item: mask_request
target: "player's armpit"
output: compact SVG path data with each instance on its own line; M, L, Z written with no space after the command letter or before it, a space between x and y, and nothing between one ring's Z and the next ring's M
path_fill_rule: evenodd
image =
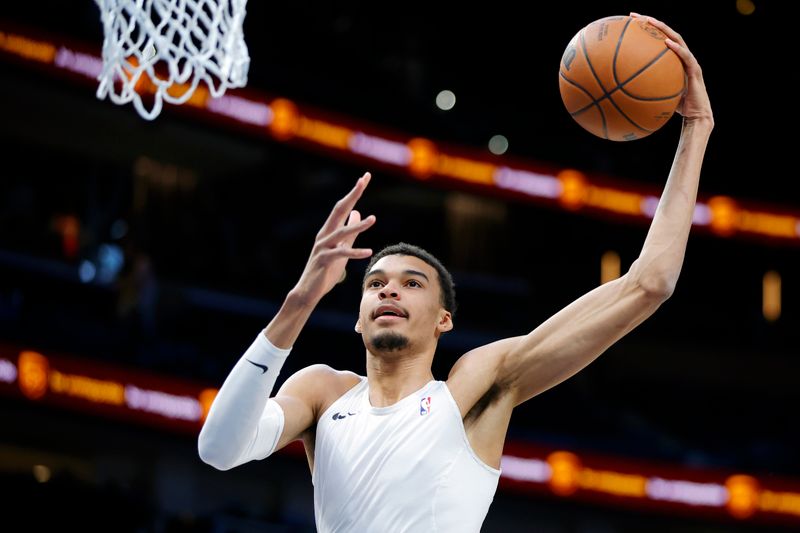
M447 385L459 408L462 418L466 418L480 402L489 399L496 401L500 396L508 393L508 380L502 382L499 378L499 373L503 366L503 360L523 337L513 337L504 339L476 348L461 356L451 369L447 381Z

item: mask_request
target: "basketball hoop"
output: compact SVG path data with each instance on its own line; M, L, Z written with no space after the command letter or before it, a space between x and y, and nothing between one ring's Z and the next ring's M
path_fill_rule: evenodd
M116 104L132 103L142 117L150 121L160 113L163 101L173 104L183 104L193 97L220 97L229 88L246 86L250 58L243 34L243 23L246 12L246 0L95 0L100 9L104 32L103 55L103 68L98 80L97 98L103 99L107 96ZM143 96L153 103L148 107L142 100ZM197 88L204 81L209 90Z

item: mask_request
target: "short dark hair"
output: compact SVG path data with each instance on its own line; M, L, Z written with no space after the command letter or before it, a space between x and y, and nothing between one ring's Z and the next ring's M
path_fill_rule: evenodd
M404 255L417 257L435 269L437 273L441 292L441 304L454 318L457 305L455 295L455 285L451 274L435 256L420 247L406 243L402 242L391 245L385 247L372 257L366 268L362 284L362 290L367 276L377 261L387 256L394 255Z

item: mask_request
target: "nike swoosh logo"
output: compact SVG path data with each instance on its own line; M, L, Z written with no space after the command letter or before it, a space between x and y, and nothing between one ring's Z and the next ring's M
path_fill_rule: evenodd
M357 414L358 413L352 413L348 411L348 413L343 415L338 412L334 414L333 413L332 419L335 420L340 420L348 417L349 416L353 416Z
M261 369L262 369L262 374L266 373L268 370L268 366L256 363L247 359L246 360L255 366Z

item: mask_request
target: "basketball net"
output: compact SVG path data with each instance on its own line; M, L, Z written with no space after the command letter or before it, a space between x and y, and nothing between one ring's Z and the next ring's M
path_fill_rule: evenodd
M243 34L246 0L95 0L101 11L101 19L104 29L103 68L98 80L97 98L103 99L107 96L116 104L132 103L141 116L148 120L154 119L161 111L163 101L173 104L182 104L194 97L220 97L229 88L246 86L250 58ZM201 81L209 88L197 90ZM152 101L149 107L141 100Z

